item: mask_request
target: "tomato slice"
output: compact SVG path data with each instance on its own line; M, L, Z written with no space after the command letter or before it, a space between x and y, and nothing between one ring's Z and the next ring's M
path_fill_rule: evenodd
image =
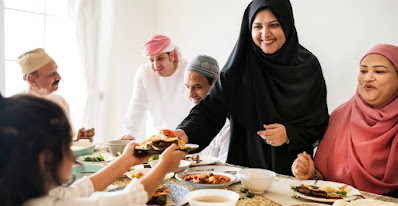
M344 185L339 189L345 190L343 189L346 189L348 185L346 184Z
M176 137L176 136L171 130L167 129L164 129L160 130L165 136L170 137Z

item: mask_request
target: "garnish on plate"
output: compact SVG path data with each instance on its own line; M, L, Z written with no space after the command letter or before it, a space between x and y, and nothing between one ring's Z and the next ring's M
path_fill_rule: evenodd
M86 157L85 156L84 161L88 161L95 162L105 161L104 157L101 155L97 156L91 157Z

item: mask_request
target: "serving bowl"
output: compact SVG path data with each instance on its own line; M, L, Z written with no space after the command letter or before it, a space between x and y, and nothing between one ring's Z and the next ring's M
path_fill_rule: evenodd
M224 206L235 206L240 197L238 193L229 190L221 189L202 189L200 190L195 190L188 193L186 197L187 197L190 206L219 206L221 205Z
M99 171L105 167L101 165L76 165L72 167L72 171L70 175L70 177L72 180L76 180L81 178L85 176L89 176Z
M88 140L78 140L80 141L76 141L72 142L71 150L74 152L75 157L77 157L85 155L90 155L94 153L95 148L95 144L92 143Z
M264 193L272 184L275 178L276 174L275 172L268 170L264 169L250 168L246 168L238 171L238 175L244 187L253 193L258 194Z
M178 169L175 171L176 173L184 171L189 168L189 167L191 164L191 162L190 161L182 160L181 159ZM160 160L153 160L148 163L151 167L152 168L154 168L158 162Z
M114 156L118 156L123 153L123 151L125 147L128 143L132 142L134 140L111 140L113 141L108 141L106 144L110 151Z
M175 177L184 184L190 185L200 189L213 189L224 188L232 184L233 184L237 177L235 175L227 173L222 172L208 171L192 171L188 172L181 172L176 174ZM195 174L199 176L200 175L208 174L211 173L215 175L221 175L229 178L230 180L229 182L217 184L201 183L194 183L189 181L185 181L184 178L187 175L193 175Z

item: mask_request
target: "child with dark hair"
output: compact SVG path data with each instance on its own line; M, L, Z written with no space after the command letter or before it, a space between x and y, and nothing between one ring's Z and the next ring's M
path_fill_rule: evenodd
M88 205L144 205L154 193L166 174L177 169L180 161L186 153L178 150L178 146L174 145L165 150L161 156L159 164L140 180L133 180L124 190L112 193L104 192L94 192L103 190L132 166L144 162L148 157L138 158L134 156L134 148L138 143L129 143L122 155L111 164L99 172L89 177L84 177L63 190L59 189L60 185L65 184L69 178L75 158L70 148L71 144L71 132L70 125L62 109L57 105L44 99L31 96L20 95L9 98L4 98L0 96L0 163L0 198L4 206L13 205L77 205L81 204Z

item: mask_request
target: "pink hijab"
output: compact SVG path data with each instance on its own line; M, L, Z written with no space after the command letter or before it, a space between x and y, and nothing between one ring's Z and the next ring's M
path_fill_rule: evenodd
M337 108L330 116L329 125L325 134L319 145L315 158L315 166L322 174L326 180L345 183L362 190L379 194L386 194L398 191L398 92L388 101L379 107L372 108L362 99L357 90L356 94L347 102ZM388 58L398 71L398 47L392 45L378 44L368 52L365 56L374 53L380 54Z

